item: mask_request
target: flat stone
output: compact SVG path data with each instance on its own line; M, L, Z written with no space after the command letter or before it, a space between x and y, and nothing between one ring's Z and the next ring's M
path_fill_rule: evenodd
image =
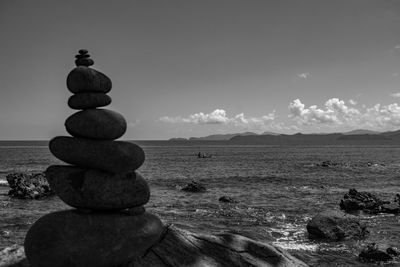
M88 58L79 58L75 60L75 61L76 66L84 66L88 67L93 65L94 63L94 61L92 59Z
M88 109L73 114L66 120L65 125L67 132L73 136L78 137L89 138L94 139L113 140L118 138L122 136L125 132L127 127L127 123L122 115L114 111L103 109Z
M119 174L114 174L107 172L73 166L53 165L46 169L46 177L49 182L50 186L65 203L76 208L83 208L97 210L114 210L130 208L144 205L149 201L150 195L149 186L142 176L138 172Z
M53 155L64 162L82 167L92 168L106 171L114 173L119 173L132 172L139 168L143 164L145 157L143 150L138 146L130 142L124 141L92 140L88 139L63 136L59 136L52 139L49 143L49 148Z
M88 50L84 49L81 49L77 52L82 55L89 53L88 52Z
M68 101L68 105L70 108L79 110L82 109L88 109L106 106L110 104L112 100L111 97L103 93L78 93L80 94L75 94L70 97Z
M111 90L112 84L111 80L107 76L100 72L94 69L83 66L78 66L69 73L67 77L67 86L70 92L75 93L90 92L94 92L107 93Z
M88 58L91 56L88 54L80 54L78 55L77 55L74 57L78 59L83 58Z
M26 255L31 266L50 267L69 267L94 266L99 267L120 266L133 260L134 258L143 256L148 249L160 239L165 229L162 223L156 216L146 212L139 215L131 215L121 212L100 212L88 214L81 213L77 210L67 210L65 211L51 213L42 217L31 226L26 236L24 245Z

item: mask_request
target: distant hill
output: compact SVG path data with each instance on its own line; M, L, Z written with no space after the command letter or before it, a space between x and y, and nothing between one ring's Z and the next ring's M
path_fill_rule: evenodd
M363 135L365 134L374 135L382 133L380 132L369 130L361 129L358 129L354 130L347 132L342 133L345 135Z
M234 137L237 136L253 136L258 134L251 132L245 132L243 133L225 134L217 134L211 135L204 137L192 137L188 139L191 141L195 141L199 140L208 141L218 141L229 140Z
M298 133L291 135L283 134L279 134L271 132L265 132L261 134L250 132L231 134L217 134L199 138L193 137L188 139L180 138L173 138L168 141L184 141L188 142L193 141L203 141L207 142L212 141L217 141L226 142L226 144L237 145L235 144L246 145L316 145L314 146L323 145L383 145L400 144L400 130L380 133L375 131L360 129L342 133L331 133L325 134L321 133L315 134L306 134Z

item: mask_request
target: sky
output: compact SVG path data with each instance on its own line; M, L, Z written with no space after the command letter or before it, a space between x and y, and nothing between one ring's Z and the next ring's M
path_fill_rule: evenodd
M67 134L64 127L64 120L76 111L69 109L66 102L71 94L66 87L66 77L74 67L74 57L79 49L86 48L96 64L92 67L109 76L114 85L110 93L112 104L106 108L122 113L128 123L128 130L122 139L151 140L242 132L309 133L342 132L360 128L381 131L400 129L400 0L179 0L83 1L1 0L0 5L0 140L41 140Z

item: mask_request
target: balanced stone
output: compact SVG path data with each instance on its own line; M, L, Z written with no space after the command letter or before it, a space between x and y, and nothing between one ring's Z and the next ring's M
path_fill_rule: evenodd
M143 164L145 157L143 150L135 144L125 141L94 140L81 138L76 138L64 136L59 136L52 139L49 143L49 148L53 155L59 159L67 163L84 167L97 169L115 173L133 172Z
M92 59L88 58L78 58L75 62L76 66L84 66L88 67L93 65L94 63L94 61Z
M88 54L80 54L78 55L77 55L74 57L78 59L83 58L90 58L90 55Z
M82 55L89 53L88 52L88 50L84 49L81 49L77 52Z
M115 210L135 207L143 205L149 201L150 193L148 184L140 174L136 172L120 174L114 174L107 172L73 166L53 165L46 169L46 177L49 182L50 186L63 201L72 207L99 210Z
M113 140L118 138L122 136L125 132L127 127L127 123L122 115L116 112L110 110L102 109L87 109L73 114L66 120L65 125L67 132L76 137L81 137L94 139Z
M128 263L137 257L143 256L147 250L159 240L165 229L161 222L156 216L146 212L139 215L130 215L124 212L90 213L91 214L82 213L76 210L67 210L65 211L51 213L42 217L36 222L32 226L27 233L24 246L26 255L31 266L50 267L58 266L56 267L94 266L99 267L120 266Z
M95 92L106 93L110 91L112 86L112 82L107 76L100 72L94 69L83 66L78 66L70 72L67 78L67 86L70 92L74 93L91 92Z
M80 94L75 94L70 97L68 101L68 106L73 109L87 109L106 106L110 104L112 100L111 101L111 97L103 93L78 93Z

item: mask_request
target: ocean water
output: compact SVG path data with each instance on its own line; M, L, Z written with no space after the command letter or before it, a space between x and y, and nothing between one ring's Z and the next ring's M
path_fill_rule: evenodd
M306 225L313 215L326 209L339 209L340 200L349 188L375 193L383 199L392 200L395 194L400 192L400 147L325 147L304 147L236 146L203 144L187 146L177 144L154 142L147 142L142 146L146 154L146 161L139 171L148 181L151 189L151 200L146 206L148 211L155 213L166 223L170 223L185 229L206 233L218 233L222 231L233 231L260 241L269 242L285 249L311 266L368 266L359 262L357 256L363 246L371 242L400 247L400 216L359 214L360 219L368 224L371 233L367 239L328 243L308 239ZM26 200L10 199L7 195L8 187L0 186L0 249L15 243L22 244L27 230L39 217L50 212L70 208L56 197L40 200ZM51 155L46 146L0 146L0 185L8 172L34 172L43 171L49 165L62 163ZM187 193L179 189L192 180L201 181L207 188L206 193ZM236 199L239 203L221 203L217 199L224 195ZM329 168L318 166L320 162L330 160L341 164ZM212 154L212 158L201 159L195 156L199 151ZM391 262L384 266L400 266L400 262Z

